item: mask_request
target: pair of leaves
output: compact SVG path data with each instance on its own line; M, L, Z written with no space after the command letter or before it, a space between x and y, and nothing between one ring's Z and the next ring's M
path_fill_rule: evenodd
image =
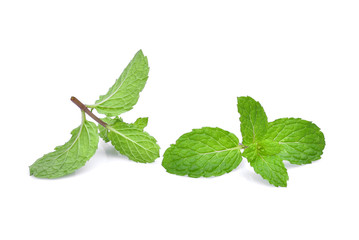
M231 171L239 165L243 156L247 159L254 170L270 183L276 186L286 186L288 178L287 171L282 160L286 160L293 164L306 164L319 159L322 154L325 145L324 136L320 130L314 123L297 118L284 118L278 119L272 122L268 122L267 117L263 108L259 103L250 97L238 97L238 112L240 113L241 131L243 140L241 145L235 135L222 129L206 127L199 129L195 129L191 132L183 135L172 145L166 150L162 164L165 169L170 173L181 175L187 175L191 177L202 177L218 176ZM243 153L240 151L244 149Z
M87 105L87 107L95 109L98 112L108 116L102 120L107 123L106 128L100 125L99 128L93 123L86 120L84 111L82 108L82 122L80 126L72 131L72 137L68 142L61 146L55 148L55 151L45 155L30 166L30 174L40 178L56 178L64 176L73 172L83 166L95 153L98 147L99 135L107 142L111 141L112 145L122 154L135 161L145 163L152 162L159 157L159 148L155 139L143 130L147 126L148 118L139 118L135 123L131 124L125 123L119 117L109 118L131 110L138 100L140 92L142 91L147 81L149 72L148 61L140 49L136 54L120 76L106 94L99 97L94 105Z

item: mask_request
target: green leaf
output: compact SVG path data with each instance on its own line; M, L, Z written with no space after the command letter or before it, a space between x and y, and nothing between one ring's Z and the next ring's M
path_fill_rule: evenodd
M241 131L243 139L243 144L246 145L262 140L266 134L268 122L267 117L262 106L261 106L259 102L255 101L252 97L238 97L237 99L238 103L237 108L238 106L238 112L240 113Z
M137 128L142 130L147 126L148 122L148 117L144 117L146 118L139 118L133 123L133 127L134 126Z
M94 105L88 105L89 108L94 108L100 113L104 114L108 116L116 116L128 111L132 109L137 102L139 98L139 94L143 89L145 85L148 78L148 74L149 70L147 57L144 56L141 50L136 53L136 54L112 87L108 90L107 94L103 95L96 101Z
M289 179L287 171L282 161L277 153L281 151L281 146L277 143L266 141L264 142L251 144L249 147L244 150L243 155L254 169L256 173L261 175L264 179L268 180L270 184L276 186L287 187L287 180Z
M56 178L61 177L67 175L84 166L87 161L94 155L97 149L99 139L97 131L97 126L93 123L85 120L83 115L83 120L82 124L71 132L72 136L68 142L61 146L56 147L54 152L49 153L45 155L39 159L30 166L30 175L40 178Z
M121 154L126 155L129 159L137 162L146 163L154 162L159 156L159 147L155 138L151 136L146 132L141 129L136 127L134 124L129 124L118 120L112 125L108 125L109 132L107 136L113 145Z
M269 124L268 130L266 138L277 142L283 146L283 150L280 152L279 156L283 159L288 161L293 164L307 164L313 161L320 159L324 149L325 145L325 141L324 136L319 127L317 127L314 123L304 120L297 118L282 118L274 121Z
M233 134L227 131L217 128L204 127L200 129L195 129L190 132L183 135L169 148L168 148L164 154L162 165L167 171L167 172L179 175L187 175L190 177L202 177L219 176L229 172L236 168L240 163L242 159L238 138Z

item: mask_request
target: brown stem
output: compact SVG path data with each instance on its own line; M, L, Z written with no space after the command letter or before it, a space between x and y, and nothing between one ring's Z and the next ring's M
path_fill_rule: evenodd
M107 124L108 123L106 123L100 119L95 115L81 102L75 97L72 96L71 99L72 102L76 105L83 111L93 119L104 127L106 128Z

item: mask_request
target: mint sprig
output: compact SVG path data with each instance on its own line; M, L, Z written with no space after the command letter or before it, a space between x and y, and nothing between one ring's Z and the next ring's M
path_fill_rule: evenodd
M275 186L286 187L289 178L283 160L286 160L293 164L306 164L319 159L323 152L325 145L324 135L314 123L297 118L284 118L278 119L272 122L268 122L266 113L260 103L249 97L238 97L238 111L240 114L240 128L242 135L242 143L240 143L235 135L219 128L213 128L205 127L201 129L195 129L191 132L183 135L165 151L164 158L162 164L167 172L179 175L187 175L190 177L205 177L218 176L231 171L237 167L241 161L242 156L246 158L257 174L259 174L271 184Z
M71 96L71 101L77 105L81 110L82 114L82 124L71 132L72 136L68 142L61 146L55 148L55 151L47 154L35 161L30 167L30 175L41 178L58 178L72 173L83 166L96 152L100 135L105 142L111 141L112 145L122 154L134 161L144 163L152 162L159 157L159 147L155 138L143 130L147 126L148 118L138 118L134 124L125 123L118 115L132 109L137 102L140 94L144 87L148 78L149 68L147 58L140 49L136 54L115 83L106 94L102 96L92 105L85 105L76 98ZM106 115L106 117L101 119L96 116L89 108L94 109L98 112ZM85 113L98 123L98 126L92 122L86 120ZM115 116L115 118L109 118Z

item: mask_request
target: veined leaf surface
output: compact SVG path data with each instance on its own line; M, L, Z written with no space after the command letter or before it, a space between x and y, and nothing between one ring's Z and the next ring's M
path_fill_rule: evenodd
M262 143L256 143L252 144L244 150L243 155L254 169L256 173L260 174L264 179L268 180L270 184L277 186L286 187L288 179L289 179L287 171L282 160L278 155L281 149L281 147L278 143L265 141Z
M268 131L266 137L266 138L277 142L283 146L283 150L278 154L281 158L288 161L293 164L307 164L313 161L320 159L324 149L325 145L325 139L323 134L318 126L311 122L297 118L281 118L269 123Z
M70 140L63 145L56 147L54 152L49 153L40 158L36 161L30 166L30 175L41 178L56 178L61 177L67 175L84 166L87 161L94 155L97 149L98 145L99 137L97 131L97 126L93 123L86 120L83 115L82 124L71 132L72 136Z
M128 111L132 109L137 102L138 101L140 92L142 91L145 85L148 78L149 69L147 57L144 56L142 50L139 50L128 65L124 70L120 76L106 94L101 96L95 103L94 105L86 105L90 108L95 108L99 113L104 114L108 116L116 116Z
M169 148L165 152L162 165L167 171L167 172L179 175L187 175L190 177L204 177L219 176L229 172L236 168L240 163L242 159L238 138L234 134L219 128L204 127L200 129L195 129L190 132L183 135Z
M146 163L154 162L159 156L159 152L160 148L155 138L150 135L146 132L139 128L134 124L129 124L119 120L114 124L108 127L109 132L107 136L110 141L115 148L122 154L128 157L129 159L137 162Z
M266 114L261 104L250 97L237 97L238 104L237 105L239 114L240 112L241 131L244 145L248 145L259 141L263 139L265 134L266 134L267 128L268 123Z

